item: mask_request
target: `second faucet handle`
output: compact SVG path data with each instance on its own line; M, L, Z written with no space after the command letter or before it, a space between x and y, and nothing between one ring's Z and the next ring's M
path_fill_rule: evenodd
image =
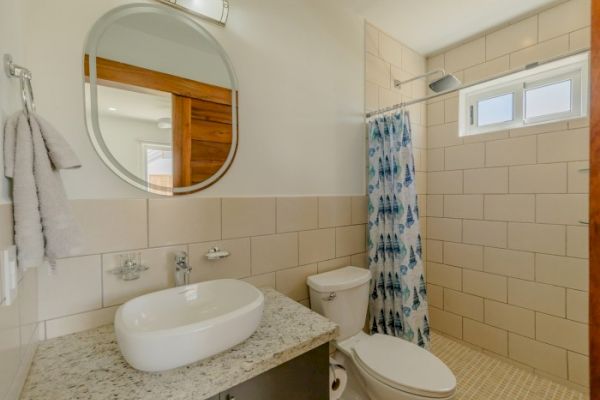
M180 267L189 268L188 263L188 256L187 252L183 251L175 253L175 262L178 267Z

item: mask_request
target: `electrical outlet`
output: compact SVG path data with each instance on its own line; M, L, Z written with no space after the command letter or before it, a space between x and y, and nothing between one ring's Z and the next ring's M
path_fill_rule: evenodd
M2 288L1 291L2 298L1 305L10 306L15 301L17 294L17 290L19 278L19 272L17 268L16 251L16 246L12 246L5 249L0 252L0 271Z

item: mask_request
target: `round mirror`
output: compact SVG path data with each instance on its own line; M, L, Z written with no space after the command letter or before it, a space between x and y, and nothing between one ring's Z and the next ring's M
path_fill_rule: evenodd
M161 195L185 194L208 187L222 177L233 161L237 147L237 82L231 63L223 49L209 33L191 17L165 6L148 4L136 4L117 8L102 17L94 26L87 40L84 57L84 76L86 120L93 145L107 166L123 179L141 189Z

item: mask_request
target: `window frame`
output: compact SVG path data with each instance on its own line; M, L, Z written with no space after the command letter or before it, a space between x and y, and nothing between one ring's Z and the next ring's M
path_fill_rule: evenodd
M522 103L522 87L518 84L511 83L493 88L488 88L474 92L467 97L467 106L466 110L468 114L469 126L474 128L469 129L469 132L481 131L481 133L485 132L502 130L514 127L522 117L523 108ZM487 100L502 96L509 94L513 94L513 108L512 112L513 116L512 120L481 126L478 125L479 119L479 112L478 103Z
M459 136L463 137L554 122L563 121L585 117L588 115L589 92L589 52L569 57L556 61L508 74L495 79L472 85L459 91ZM555 113L526 119L526 91L562 82L571 80L571 110L567 112ZM478 127L478 104L482 101L513 92L513 120Z
M580 71L572 71L559 75L533 80L525 81L523 91L523 118L526 125L545 123L560 120L565 120L579 117L581 114L581 96L576 95L582 91L581 82L581 75ZM545 87L564 82L571 81L571 107L570 111L558 113L549 114L531 118L527 118L526 101L526 95L527 91Z

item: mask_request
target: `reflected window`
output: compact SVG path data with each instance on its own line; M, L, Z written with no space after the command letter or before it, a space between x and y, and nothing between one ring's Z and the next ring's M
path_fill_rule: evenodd
M144 167L146 180L149 184L163 188L173 188L173 155L171 146L161 144L147 143L142 143L142 147L144 163ZM160 194L167 194L172 192L170 191L166 191L160 193L156 190L150 189L150 191Z

